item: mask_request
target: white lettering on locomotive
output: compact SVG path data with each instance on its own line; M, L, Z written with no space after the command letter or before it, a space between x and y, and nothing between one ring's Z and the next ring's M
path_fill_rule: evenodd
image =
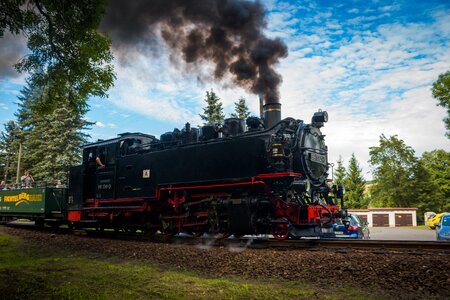
M310 153L310 157L311 161L316 162L322 164L326 164L326 156L315 153Z

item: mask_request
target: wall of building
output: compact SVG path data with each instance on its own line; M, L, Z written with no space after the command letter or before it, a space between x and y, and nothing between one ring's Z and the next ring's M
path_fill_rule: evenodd
M373 227L374 221L373 223L374 214L387 214L389 218L389 227L396 227L396 214L412 214L412 226L417 226L417 208L370 208L368 209L348 209L348 213L359 215L367 215L367 222L369 223L368 227Z

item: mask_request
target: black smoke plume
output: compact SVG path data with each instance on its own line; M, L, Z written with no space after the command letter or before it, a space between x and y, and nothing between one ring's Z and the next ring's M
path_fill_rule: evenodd
M287 56L287 47L281 40L267 38L263 32L267 25L263 6L259 1L233 0L135 0L128 1L117 0L110 0L106 15L102 23L102 27L112 38L114 47L122 51L134 47L141 48L145 46L156 51L159 47L158 43L162 38L171 51L170 56L182 58L186 63L187 67L197 67L206 62L213 63L214 69L213 79L220 80L229 73L234 83L258 95L264 95L267 102L278 102L279 97L278 88L283 79L272 67L282 58Z

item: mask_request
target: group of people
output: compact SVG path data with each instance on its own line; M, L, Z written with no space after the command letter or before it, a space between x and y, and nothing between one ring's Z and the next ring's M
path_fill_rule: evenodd
M6 184L5 180L0 181L0 189L2 190L6 190L24 188L32 188L35 181L33 177L30 172L26 169L23 176L21 176L20 180L20 184ZM66 187L59 179L55 186L57 188L64 188Z
M6 184L6 181L4 180L3 179L0 183L0 189L3 190L7 190L23 188L31 188L34 182L34 179L30 172L27 170L25 170L23 176L21 176L21 183L13 184Z

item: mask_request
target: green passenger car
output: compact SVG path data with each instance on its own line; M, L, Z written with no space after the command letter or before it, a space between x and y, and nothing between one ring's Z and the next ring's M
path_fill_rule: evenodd
M32 188L8 190L0 190L0 221L7 222L20 218L28 219L36 222L37 225L44 225L44 223L52 225L60 225L64 221L66 213L66 189L62 188L46 187L41 188Z

